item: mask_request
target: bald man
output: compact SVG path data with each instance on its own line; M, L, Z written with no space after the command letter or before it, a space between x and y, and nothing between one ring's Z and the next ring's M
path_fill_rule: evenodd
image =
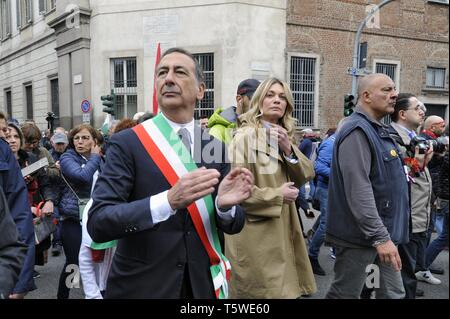
M392 80L384 74L371 74L360 79L358 90L358 101L354 113L348 117L337 134L334 146L332 164L329 185L328 214L326 236L326 242L336 248L335 276L326 298L335 298L358 299L365 284L369 288L376 288L376 298L402 299L405 294L401 276L401 262L396 245L408 242L409 219L410 211L407 182L398 150L386 127L380 122L383 117L394 112L394 108L398 93Z
M432 187L433 197L432 201L433 203L439 190L440 174L440 170L444 160L445 148L442 153L442 148L434 149L433 157L427 166L430 172L432 181ZM423 127L424 128L420 135L422 137L428 140L435 140L443 134L445 129L445 123L444 119L438 116L432 115L425 119ZM430 242L431 236L436 224L442 223L443 216L437 215L436 210L433 205L427 236L427 246ZM422 274L428 270L426 265L423 263L418 265L416 269ZM435 269L431 269L434 273ZM422 280L420 276L418 280Z
M435 139L443 134L445 128L445 124L444 119L438 116L432 115L428 117L427 117L424 123L424 133L431 137Z
M421 132L420 136L428 140L435 140L443 134L445 129L445 123L443 119L439 116L431 115L425 119L424 126L424 130ZM445 151L446 150L442 151L443 147L434 150L434 155L430 162L428 163L428 167L432 176L433 192L436 193L439 182L439 171L442 164L443 158Z

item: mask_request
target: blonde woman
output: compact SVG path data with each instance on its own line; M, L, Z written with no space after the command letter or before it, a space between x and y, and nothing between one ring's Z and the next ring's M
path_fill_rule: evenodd
M252 190L252 196L242 204L246 211L246 224L241 232L225 239L226 254L232 265L230 292L230 298L296 298L316 292L316 286L294 201L298 195L298 188L314 176L313 165L299 150L293 142L295 121L292 115L294 103L291 91L285 82L275 78L270 78L263 82L256 91L251 101L250 110L241 116L242 126L237 132L230 146L230 159L233 166L247 167L255 176L255 184Z

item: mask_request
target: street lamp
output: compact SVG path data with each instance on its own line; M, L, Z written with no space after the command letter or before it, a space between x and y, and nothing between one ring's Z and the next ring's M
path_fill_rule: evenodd
M353 56L353 62L351 71L352 79L352 89L351 94L355 97L357 97L357 77L361 75L358 71L359 64L360 48L360 40L363 28L365 27L368 21L372 18L374 14L382 8L382 7L395 0L385 0L378 5L374 6L361 23L358 28L356 34L354 43Z

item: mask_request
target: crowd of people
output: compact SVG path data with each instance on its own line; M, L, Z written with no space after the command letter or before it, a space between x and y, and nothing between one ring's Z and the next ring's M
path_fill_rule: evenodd
M34 265L46 265L49 251L55 256L64 252L65 262L60 274L57 299L68 299L72 286L68 284L69 266L79 266L86 298L299 298L312 295L317 291L314 275L325 275L318 258L322 244L332 247L335 260L333 280L326 298L365 298L412 299L421 294L417 287L417 280L439 285L432 264L437 255L448 246L448 126L441 117L425 115L426 109L415 95L397 92L393 80L381 73L360 77L355 112L328 130L323 137L309 129L302 130L302 142L296 141L293 96L288 84L279 78L243 80L237 87L236 106L218 110L200 125L193 120L196 102L204 97L205 87L202 71L192 54L182 48L171 48L163 54L156 70L156 88L160 114L137 114L135 118L113 122L106 136L88 124L81 124L67 131L62 126L43 136L34 121L17 122L0 113L0 298L22 298L36 287L33 280L39 276ZM57 229L44 240L36 242L33 221L42 216L52 217ZM301 214L314 218L311 203L320 213L312 236L305 235ZM377 265L380 274L379 285L367 286L367 265ZM48 164L25 176L20 171L45 157ZM391 125L381 124L385 116L391 116ZM435 227L439 236L431 240Z

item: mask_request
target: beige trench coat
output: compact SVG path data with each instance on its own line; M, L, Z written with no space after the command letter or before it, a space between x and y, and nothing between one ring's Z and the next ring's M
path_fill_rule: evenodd
M281 187L285 182L293 181L298 188L314 176L313 165L299 150L296 146L291 145L298 160L297 164L290 163L274 149L268 146L263 134L258 134L254 128L245 127L238 130L230 146L229 153L233 168L237 166L246 167L254 174L255 182L251 197L242 204L246 211L246 224L240 233L225 237L225 252L232 265L230 284L230 298L296 298L301 295L314 293L316 289L315 279L311 267L296 208L295 203L287 204L283 203Z

